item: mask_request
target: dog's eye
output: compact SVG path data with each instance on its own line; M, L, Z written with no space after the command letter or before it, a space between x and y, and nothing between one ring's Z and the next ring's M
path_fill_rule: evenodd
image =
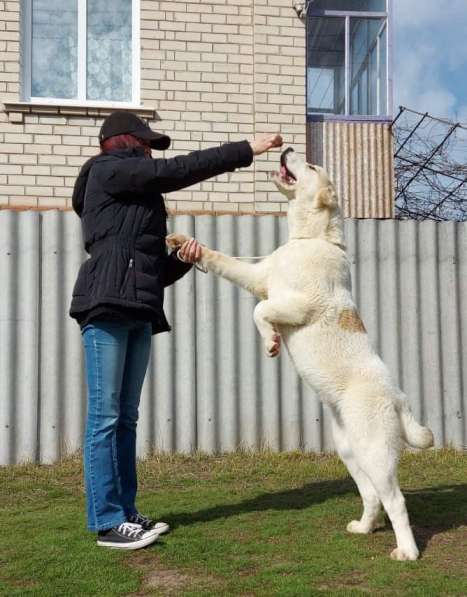
M317 169L312 165L311 164L307 164L308 168L314 171Z

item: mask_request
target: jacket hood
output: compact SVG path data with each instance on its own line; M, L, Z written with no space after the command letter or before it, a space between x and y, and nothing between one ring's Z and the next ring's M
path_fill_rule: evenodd
M93 165L101 156L101 153L91 158L84 163L75 182L72 197L72 206L77 215L81 216L84 206L84 201L87 182L90 171Z
M109 151L92 157L84 163L75 182L72 197L72 208L80 217L84 208L84 202L87 182L91 168L96 162L103 161L107 161L111 157L123 158L132 157L144 157L144 148L133 148L129 149L124 149Z

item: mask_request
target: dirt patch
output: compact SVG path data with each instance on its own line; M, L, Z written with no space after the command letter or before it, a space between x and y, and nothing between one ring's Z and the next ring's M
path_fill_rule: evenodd
M167 567L161 560L160 556L154 553L154 550L148 549L133 553L127 565L138 569L142 572L143 576L141 585L137 593L132 593L126 597L146 597L150 595L156 595L166 597L178 596L184 591L201 585L206 586L216 581L207 575L201 578L199 575L182 572L174 568Z
M417 538L424 542L426 546L422 556L425 559L430 561L434 568L444 572L453 572L457 573L462 572L467 575L466 563L467 555L467 525L463 525L450 531L440 532L435 529L429 528L417 529Z
M358 588L359 591L363 593L370 593L373 591L368 587L364 586L367 579L366 573L356 571L329 580L328 581L317 586L317 589L324 591L334 591L340 589L353 589Z
M28 589L32 589L39 588L39 584L36 581L24 579L20 580L16 579L10 579L2 579L2 584L5 583L7 588Z
M157 589L165 595L175 594L182 589L186 588L192 584L191 579L188 575L182 574L178 571L174 569L168 569L158 568L158 569L146 575L144 579L143 587L146 589Z

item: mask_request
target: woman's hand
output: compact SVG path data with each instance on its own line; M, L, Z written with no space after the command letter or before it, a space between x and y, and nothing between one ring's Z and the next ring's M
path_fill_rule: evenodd
M282 146L283 140L280 134L275 133L273 134L262 134L255 136L254 140L250 142L251 147L254 155L259 155L270 150L270 149Z
M184 243L180 248L177 254L182 261L189 263L195 263L201 260L201 244L193 238Z

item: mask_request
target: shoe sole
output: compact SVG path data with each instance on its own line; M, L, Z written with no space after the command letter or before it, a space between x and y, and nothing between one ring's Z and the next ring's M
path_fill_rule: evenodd
M168 533L170 530L170 526L167 524L161 525L163 524L156 524L156 526L152 529L150 530L153 530L159 534L157 535L160 535Z
M143 548L157 541L159 534L151 534L151 535L140 540L127 543L105 542L107 541L97 540L97 545L114 549L127 550L135 550Z

